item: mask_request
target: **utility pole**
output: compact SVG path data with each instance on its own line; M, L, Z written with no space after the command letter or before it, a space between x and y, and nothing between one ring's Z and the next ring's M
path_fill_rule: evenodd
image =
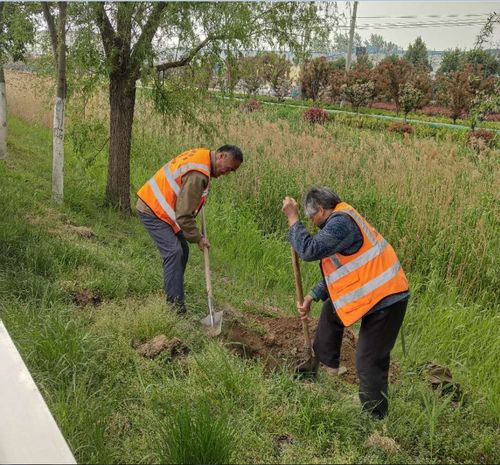
M348 51L346 63L346 71L350 70L351 65L352 53L353 44L355 29L356 16L357 12L358 1L354 1L353 12L352 12L350 28L349 38Z

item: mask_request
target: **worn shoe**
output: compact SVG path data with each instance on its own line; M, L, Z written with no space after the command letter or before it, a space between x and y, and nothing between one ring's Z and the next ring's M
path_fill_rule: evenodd
M347 372L347 368L343 366L341 366L337 368L332 368L325 365L322 366L322 367L326 373L330 376L341 376Z

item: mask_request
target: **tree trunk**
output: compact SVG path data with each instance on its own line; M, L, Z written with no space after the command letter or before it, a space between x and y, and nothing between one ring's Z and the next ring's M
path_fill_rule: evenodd
M57 68L57 94L54 109L53 132L53 157L52 180L52 200L57 203L62 203L64 198L63 187L64 189L64 176L63 172L64 162L64 112L66 92L66 42L65 38L66 16L66 3L59 1L59 22Z
M0 65L0 159L7 159L7 112L6 91L5 78L4 73L3 66Z
M63 172L64 162L64 110L65 100L58 95L56 99L54 107L53 130L53 155L52 178L52 200L57 203L62 203L64 199L64 176Z
M132 130L135 104L136 84L135 76L125 72L118 74L112 74L110 78L110 143L108 163L108 176L106 190L106 203L128 213L130 212L130 157Z

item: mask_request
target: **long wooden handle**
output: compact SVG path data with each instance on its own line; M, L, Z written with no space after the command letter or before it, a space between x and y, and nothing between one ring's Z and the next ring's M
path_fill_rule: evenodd
M204 255L204 266L206 286L207 291L210 301L212 298L212 293L211 276L209 258L209 250L206 248L203 249ZM206 224L204 210L205 212L204 206L201 211L202 235L208 240L207 233Z
M302 283L300 268L299 258L296 252L292 246L291 250L292 254L292 260L293 268L295 283L296 297L298 302L302 305L304 299ZM305 343L305 348L309 351L311 351L311 343L308 322L305 320L301 320Z

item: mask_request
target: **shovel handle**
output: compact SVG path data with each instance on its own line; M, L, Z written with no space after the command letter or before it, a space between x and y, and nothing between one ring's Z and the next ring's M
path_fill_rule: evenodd
M210 300L212 299L212 295L211 276L209 258L209 251L206 247L203 249L204 257L204 266L206 286L207 292ZM202 231L203 236L208 239L207 234L206 224L205 217L205 208L203 207L201 211L201 215Z
M304 300L302 283L300 267L299 258L296 251L291 247L292 257L292 261L295 283L296 298L301 306ZM311 351L311 343L308 322L307 324L307 320L301 320L305 343L305 348L309 351Z

